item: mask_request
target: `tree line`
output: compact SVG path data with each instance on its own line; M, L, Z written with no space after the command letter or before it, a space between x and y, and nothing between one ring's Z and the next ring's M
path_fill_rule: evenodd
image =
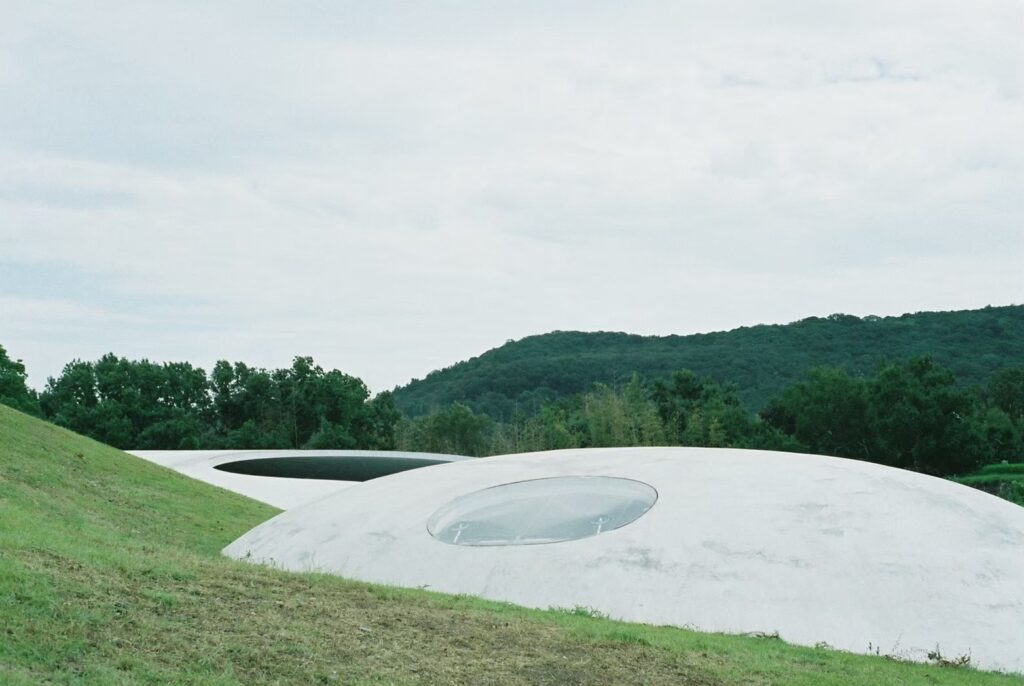
M382 393L372 399L362 380L336 370L325 371L309 357L296 357L290 368L267 370L238 362L218 361L209 373L188 363L127 360L109 353L95 362L76 360L66 365L58 377L49 379L43 391L37 394L26 386L24 364L10 358L0 345L0 402L46 419L84 435L122 449L253 449L316 448L393 449L394 431L399 418L390 393Z
M1001 369L984 386L961 388L952 372L926 356L895 364L882 364L870 375L853 374L836 367L816 368L769 402L759 414L749 413L740 402L736 388L687 371L676 372L667 380L644 381L637 375L619 390L598 383L589 391L543 405L537 414L517 413L507 422L496 421L458 402L415 419L403 419L397 431L397 445L403 449L483 455L571 448L668 445L747 448L823 454L863 460L940 476L963 474L987 464L1024 461L1024 367Z
M0 401L116 447L142 449L236 449L259 448L396 449L478 456L569 448L666 445L751 448L823 454L864 460L941 476L964 474L986 464L1024 461L1024 367L1005 368L991 375L985 384L967 387L958 384L954 373L927 356L877 366L871 374L853 373L837 367L816 367L769 401L759 413L751 413L742 403L737 387L683 370L649 381L637 374L620 387L595 383L589 390L544 402L537 409L515 409L508 420L496 420L458 401L411 419L400 414L390 392L371 397L363 381L338 370L325 370L308 357L296 357L289 368L270 370L219 360L209 373L188 363L135 361L109 354L93 362L74 360L38 394L27 387L25 367L0 347Z

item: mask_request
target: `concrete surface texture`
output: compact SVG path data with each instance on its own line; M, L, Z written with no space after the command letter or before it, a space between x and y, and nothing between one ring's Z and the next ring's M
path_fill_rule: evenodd
M225 471L219 467L251 460L277 460L281 458L293 458L330 460L381 461L423 460L447 462L468 459L459 456L389 451L327 450L250 450L202 451L141 451L133 450L128 453L172 469L192 478L247 496L285 510L349 488L360 482L353 480L263 476Z
M688 448L627 448L560 451L469 460L409 471L365 482L286 512L252 530L224 549L227 555L298 571L317 570L373 582L479 596L540 608L585 606L624 620L683 626L711 632L778 632L784 640L808 646L823 642L840 649L922 659L937 648L947 657L969 654L978 668L1024 672L1024 508L952 482L869 463L826 457L743 450ZM549 488L486 489L511 483L565 476L629 478L657 490L656 500L611 502L586 485ZM611 530L586 529L605 509L622 525ZM519 516L530 521L509 528ZM603 489L618 498L621 488Z

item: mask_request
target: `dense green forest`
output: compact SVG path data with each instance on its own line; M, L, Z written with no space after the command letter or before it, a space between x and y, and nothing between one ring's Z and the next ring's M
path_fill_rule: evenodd
M419 414L401 415L390 392L371 397L363 381L338 370L325 370L308 357L296 357L289 368L268 370L221 360L208 372L184 362L157 363L106 355L95 361L73 360L38 393L27 387L25 366L0 347L0 401L114 446L133 449L304 448L402 449L478 456L565 448L661 445L733 447L815 453L860 459L941 476L962 475L966 482L1019 500L1019 487L987 466L1024 462L1024 355L1017 355L1024 308L1014 307L877 320L838 317L805 321L786 327L755 327L721 336L757 331L764 340L788 331L803 341L829 333L844 359L861 362L806 367L771 392L755 414L744 400L750 389L703 372L677 369L648 377L634 369L623 381L589 382L578 392L555 388L558 379L527 392L531 402L511 402L512 412L495 417L469 402L451 401ZM854 350L853 341L881 340L879 336L858 333L880 325L917 328L925 340L945 342L945 355L969 370L967 380L938 354L889 359L896 345ZM524 344L543 349L546 342L577 339L588 343L577 351L582 370L591 362L610 359L602 340L619 334L553 334L510 345L464 364L471 370ZM959 320L963 321L940 336L935 322ZM474 376L456 367L436 375ZM487 363L483 366L508 374L511 367ZM977 359L966 360L964 350L975 350ZM667 342L626 336L627 340ZM732 369L748 368L733 360Z
M133 361L109 354L94 362L76 360L66 365L59 377L50 379L42 393L37 394L26 386L24 364L10 358L0 345L0 401L121 449L318 448L392 449L395 429L399 417L389 392L382 393L371 400L362 380L335 370L326 371L307 357L296 357L291 368L270 370L218 361L209 374L187 363L154 363L147 360Z
M508 421L516 412L535 413L547 402L589 390L595 382L614 387L626 384L635 372L648 379L665 379L681 368L736 386L739 398L750 411L757 411L811 369L822 366L838 367L854 374L872 373L880 363L901 361L930 354L936 362L952 371L961 385L983 384L994 371L1024 361L1024 306L1018 305L952 312L926 312L886 318L843 315L810 318L786 325L760 325L723 332L682 336L643 336L620 333L555 332L511 342L471 359L437 371L394 391L396 407L412 418L457 401L496 420Z
M1004 369L994 374L986 385L968 389L958 386L954 374L926 356L883 366L870 375L852 375L839 368L817 367L770 402L758 416L745 411L734 388L683 370L666 380L642 381L638 375L618 390L598 383L589 391L548 403L537 414L519 414L502 423L457 403L399 424L397 442L398 448L475 455L485 455L570 448L667 445L746 448L824 454L863 460L940 476L964 474L983 466L1024 461L1024 367Z

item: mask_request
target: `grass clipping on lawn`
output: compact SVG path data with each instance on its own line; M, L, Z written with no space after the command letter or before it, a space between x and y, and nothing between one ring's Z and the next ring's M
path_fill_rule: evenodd
M817 648L793 647L773 637L726 636L616 622L577 612L531 610L469 598L377 586L324 575L288 573L220 557L220 548L276 512L273 508L193 480L0 405L0 683L306 684L337 683L593 684L598 683L693 684L1019 684L1019 678L970 670L917 665Z

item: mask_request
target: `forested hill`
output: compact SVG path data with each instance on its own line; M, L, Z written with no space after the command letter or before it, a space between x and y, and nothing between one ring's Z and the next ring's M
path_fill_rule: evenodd
M858 317L840 314L809 318L785 325L760 325L721 332L683 336L646 336L606 332L554 332L514 341L394 390L394 399L399 409L413 417L457 400L501 420L509 417L516 407L530 413L547 400L587 390L596 382L614 385L627 382L634 371L649 379L667 376L680 368L738 386L742 400L750 410L758 410L772 397L819 365L839 366L850 372L871 372L880 360L895 361L930 353L938 363L953 370L960 382L969 385L984 382L993 371L1024 361L1024 304L954 312L924 312L893 317Z

